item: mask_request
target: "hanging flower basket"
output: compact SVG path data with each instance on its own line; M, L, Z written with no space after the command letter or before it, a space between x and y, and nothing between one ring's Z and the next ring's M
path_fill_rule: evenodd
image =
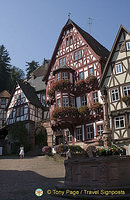
M86 86L86 83L83 79L78 81L75 83L76 90L84 90Z
M128 106L130 106L130 95L126 95L128 96L124 96L122 99L123 102Z
M90 111L88 107L87 106L83 106L78 109L80 115L83 116L89 116Z
M65 107L55 108L55 109L52 114L52 119L57 120L55 119L62 118L60 119L65 118L74 118L78 117L79 113L77 108L76 107L72 107L68 106L69 107Z
M102 104L101 104L98 102L94 103L91 105L92 110L102 109L100 108L102 108Z

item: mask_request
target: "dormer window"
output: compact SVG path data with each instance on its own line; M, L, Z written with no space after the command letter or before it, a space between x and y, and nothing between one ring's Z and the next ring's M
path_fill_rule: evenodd
M127 51L130 50L130 42L128 42L127 41L126 46Z
M116 66L115 64L115 70L116 74L118 74L122 72L122 68L121 64L117 64Z
M65 65L66 64L65 59L65 57L64 57L60 59L59 60L59 66L61 67Z
M62 80L67 80L68 78L68 72L62 72Z

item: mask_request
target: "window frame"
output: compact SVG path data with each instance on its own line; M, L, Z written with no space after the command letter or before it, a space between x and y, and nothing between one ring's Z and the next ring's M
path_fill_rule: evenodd
M130 95L130 85L127 85L123 87L123 92L123 96L127 96ZM124 89L125 87L126 89L125 91ZM126 91L126 95L125 93ZM129 88L129 89L128 90L128 88Z
M130 41L126 42L126 50L129 51L130 51Z
M63 57L59 59L59 66L61 67L65 65L66 65L66 59L67 58Z
M79 80L85 79L84 78L84 71L80 71L82 72L79 72Z
M115 102L120 100L120 96L119 96L119 89L118 88L111 89L111 100L112 102ZM115 90L117 90L117 92L115 92ZM114 93L112 93L114 91ZM116 95L118 95L116 96ZM118 98L117 97L118 96ZM114 98L113 98L114 97ZM115 98L116 97L116 98ZM115 99L114 98L115 98Z
M62 80L68 80L68 72L62 72Z
M93 125L87 125L86 128L86 138L87 140L91 140L94 139L94 134ZM90 130L88 133L88 129L91 129L93 130ZM90 137L88 137L89 134Z
M80 128L76 128L76 141L79 142L83 140L82 129L82 127L78 127Z
M88 72L89 76L93 76L94 74L94 68L92 67L88 69ZM89 71L92 70L92 73Z
M85 94L84 96L82 96L80 97L81 105L82 106L88 105L87 104L87 98Z
M93 99L93 103L95 103L99 102L98 93L99 92L94 92L92 93ZM96 96L93 95L97 94L96 95Z
M118 129L126 128L125 127L125 119L124 115L122 115L114 118L114 123L116 131ZM121 118L122 118L124 126L121 126ZM119 126L118 128L116 122L119 121ZM115 120L118 118L119 118L119 120Z
M74 54L74 61L76 61L82 58L82 55L81 50L77 50L79 51L75 51ZM80 52L80 53L79 54L79 52Z
M62 100L62 106L64 107L68 107L69 105L69 98L67 97L63 97ZM65 100L66 98L67 100L68 101ZM67 102L67 103L66 104L66 102Z
M98 135L102 136L103 134L103 124L99 124L98 126L97 124L97 135ZM102 128L99 128L100 127Z
M122 66L120 62L119 64L115 64L115 74L119 74L122 73ZM119 69L120 67L120 71Z

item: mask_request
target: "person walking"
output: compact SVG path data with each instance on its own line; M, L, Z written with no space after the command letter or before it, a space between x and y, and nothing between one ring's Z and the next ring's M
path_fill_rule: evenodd
M21 159L25 158L24 157L24 148L21 144L20 149L20 153L19 154Z
M71 159L71 153L70 148L66 153L66 157L67 159Z

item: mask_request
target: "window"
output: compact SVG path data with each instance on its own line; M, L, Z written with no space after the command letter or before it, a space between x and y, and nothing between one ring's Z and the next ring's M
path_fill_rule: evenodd
M21 115L24 115L24 107L22 106L20 110L21 110Z
M115 65L115 70L116 74L118 74L122 72L122 68L121 64L117 64L119 65Z
M89 68L89 75L92 76L94 75L94 71L93 68Z
M127 42L126 45L127 51L130 50L130 42Z
M60 79L60 75L61 74L57 73L57 81L61 80Z
M69 106L69 101L68 97L63 97L63 107L65 107Z
M81 106L87 105L87 100L86 96L82 96L81 99Z
M92 126L87 126L87 139L93 139L94 135L93 137L93 126L91 125Z
M98 92L94 92L93 95L93 101L94 103L98 102Z
M6 105L6 100L7 99L3 98L1 100L1 105Z
M73 108L75 105L75 101L74 97L70 97L70 104Z
M79 80L83 79L84 78L84 74L83 71L81 72L79 72Z
M62 80L64 80L68 79L68 72L62 72Z
M74 60L77 60L81 58L81 50L77 51L74 53Z
M60 59L59 60L59 66L61 67L65 65L66 64L65 59L65 57L64 57Z
M38 117L38 108L35 108L35 116Z
M20 108L17 108L16 113L17 118L19 115L20 117Z
M76 128L76 141L82 141L82 128Z
M130 86L127 86L123 87L123 95L125 96L130 95Z
M116 117L115 120L115 129L124 128L125 124L124 120L124 116L119 116L121 117Z
M57 107L61 107L61 99L57 99Z
M73 42L72 36L71 35L70 38L70 46Z
M97 128L97 134L99 135L103 135L103 125L98 125Z
M66 46L69 46L69 40L70 39L66 38Z
M119 93L118 89L113 89L112 91L111 89L111 94L112 102L119 100Z
M72 134L69 130L67 131L66 132L67 136L67 140L68 142L72 142Z

